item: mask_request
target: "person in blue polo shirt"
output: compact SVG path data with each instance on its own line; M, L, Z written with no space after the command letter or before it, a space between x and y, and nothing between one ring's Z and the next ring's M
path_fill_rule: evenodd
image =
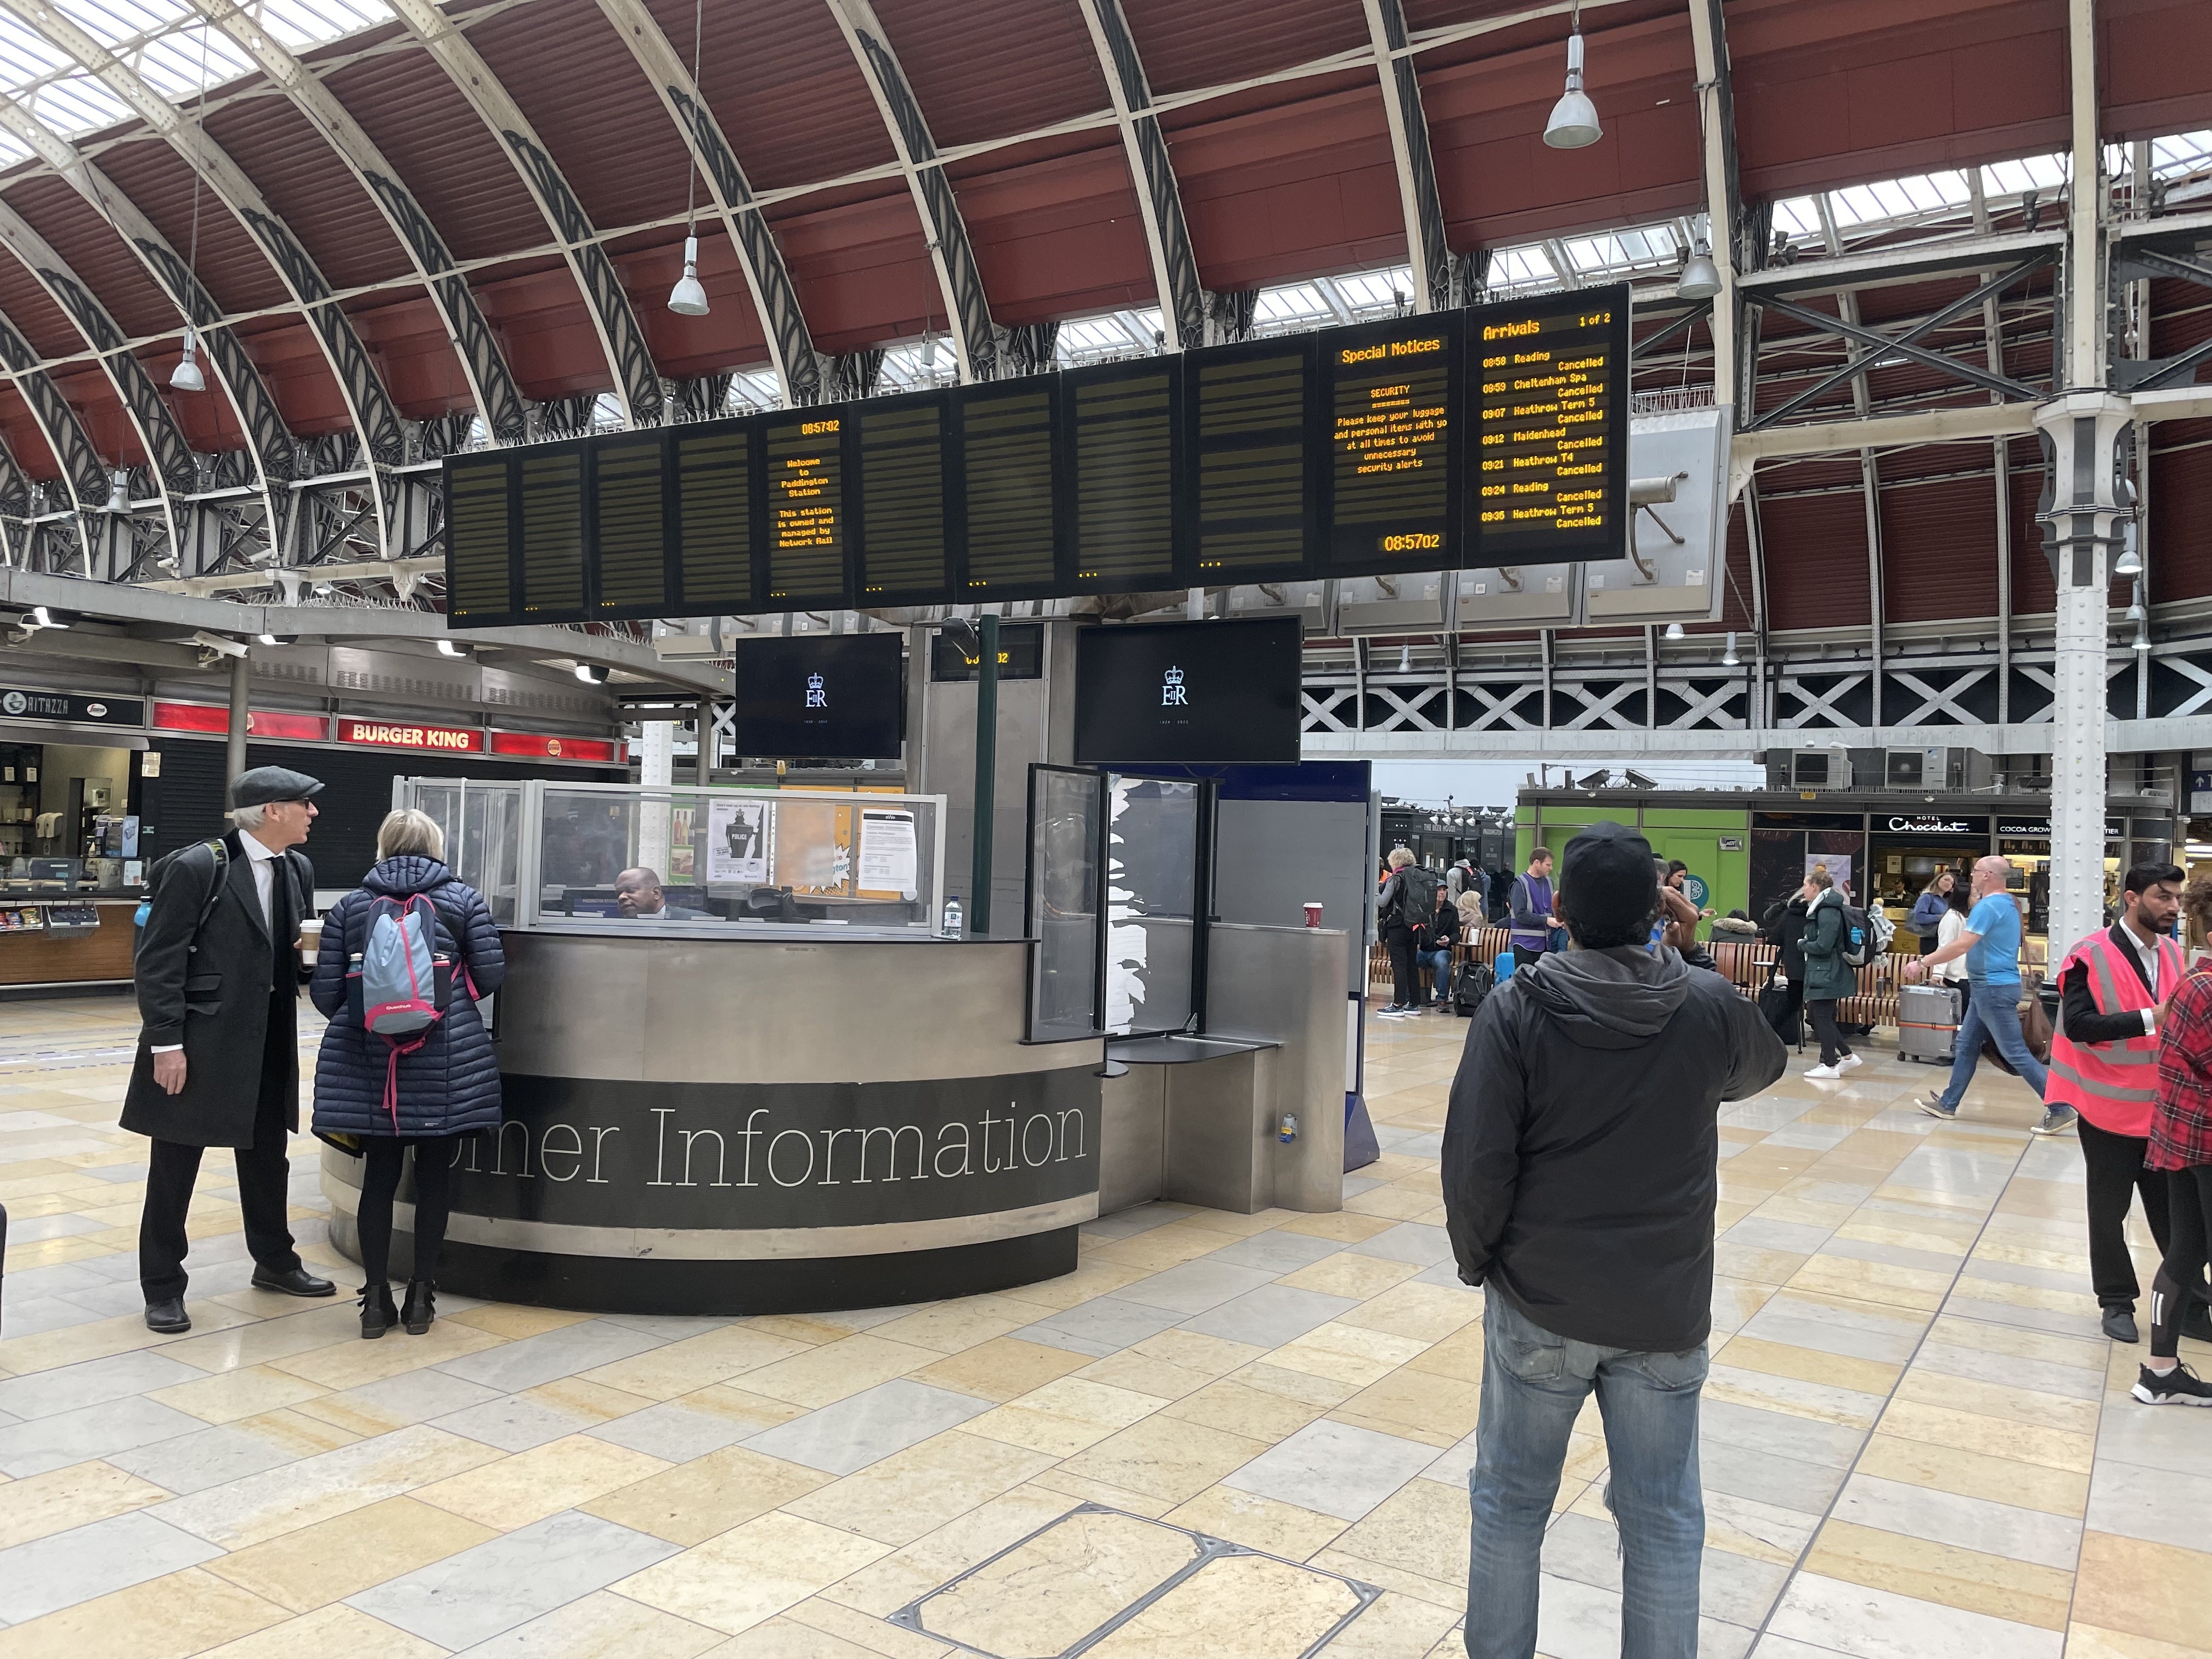
M1973 867L1971 889L1974 902L1964 929L1954 941L1904 965L1904 977L1909 981L1963 954L1970 979L1967 1006L1956 1036L1954 1064L1947 1087L1917 1103L1924 1113L1942 1119L1953 1119L1977 1069L1984 1034L1992 1038L2007 1063L2042 1097L2045 1093L2046 1069L2028 1050L2020 1022L2021 925L2019 906L2005 889L2010 866L2004 859L1993 855L1979 860ZM2074 1126L2077 1115L2070 1106L2049 1107L2034 1129L2039 1134L2057 1134Z

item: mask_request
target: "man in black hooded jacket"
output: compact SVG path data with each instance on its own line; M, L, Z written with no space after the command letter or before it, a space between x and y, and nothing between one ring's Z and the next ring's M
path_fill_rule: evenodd
M1783 1074L1784 1049L1755 1008L1718 975L1692 971L1673 950L1648 944L1660 896L1650 848L1636 831L1605 822L1579 833L1565 850L1560 904L1574 945L1516 974L1486 1000L1473 1024L1452 1091L1443 1146L1443 1189L1449 1230L1462 1279L1486 1291L1486 1359L1477 1462L1470 1476L1473 1518L1466 1650L1475 1659L1526 1659L1535 1649L1540 1549L1573 1423L1594 1389L1604 1415L1611 1467L1607 1498L1622 1536L1624 1653L1691 1659L1697 1650L1700 1553L1705 1534L1696 1426L1711 1322L1719 1103L1758 1093Z

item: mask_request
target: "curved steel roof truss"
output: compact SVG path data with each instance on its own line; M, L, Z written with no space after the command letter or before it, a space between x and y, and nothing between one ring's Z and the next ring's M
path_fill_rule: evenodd
M388 0L391 9L413 32L501 143L556 239L587 303L625 418L633 427L659 424L664 414L665 392L634 308L586 210L522 111L471 44L430 0Z
M202 131L187 131L185 116L47 0L4 0L5 6L94 74L201 174L212 193L250 230L309 322L346 404L361 453L359 465L381 469L400 464L405 459L404 434L399 417L373 362L314 260L227 153ZM380 478L374 496L376 538L380 549L385 544L386 488ZM325 455L324 460L344 465L345 457Z
M1153 108L1150 84L1119 0L1077 0L1097 54L1127 155L1153 269L1167 350L1176 350L1205 342L1206 298L1187 228L1166 140Z
M0 123L33 149L100 214L180 310L193 318L210 367L232 404L246 441L246 449L205 458L210 472L204 485L212 500L196 503L178 557L194 574L216 574L231 562L264 562L287 544L292 493L282 485L296 470L295 446L260 374L231 329L217 322L222 311L163 236L131 199L67 141L41 125L17 105L0 103ZM223 522L219 534L200 521L212 514ZM240 505L239 491L247 491L256 512Z
M156 557L179 545L179 517L175 496L191 492L198 482L196 458L143 366L125 344L124 331L88 287L33 228L11 208L0 201L0 240L58 304L98 358L148 457L149 479L155 490L166 545L154 549Z
M958 204L922 112L884 33L867 0L825 0L871 88L922 218L963 380L994 379L998 368L998 344L982 280Z
M736 250L777 366L787 403L795 405L816 403L823 393L823 369L784 258L769 227L754 204L755 193L729 143L665 33L640 0L598 0L603 14L626 42L697 159L714 204Z
M1436 177L1414 59L1407 52L1411 40L1401 0L1364 0L1364 8L1382 91L1406 227L1409 264L1414 272L1413 297L1416 310L1424 313L1450 307L1452 263L1446 240L1444 215Z
M526 406L501 349L441 234L375 143L321 81L232 0L187 0L200 15L224 30L324 136L333 152L367 191L410 256L416 274L439 308L478 411L496 442L520 442L526 434Z
M0 357L60 466L58 485L76 520L76 550L84 561L83 574L92 574L93 547L84 523L84 514L105 501L108 488L107 471L74 410L48 374L36 368L37 356L27 340L4 313L0 313Z

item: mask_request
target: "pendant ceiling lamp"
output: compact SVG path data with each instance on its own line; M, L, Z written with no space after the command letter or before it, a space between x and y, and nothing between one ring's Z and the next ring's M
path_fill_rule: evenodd
M679 315L695 317L708 315L710 308L706 293L697 276L698 240L696 231L696 194L699 160L692 148L696 133L687 131L687 227L682 275L672 289L667 302L668 310ZM699 79L703 43L703 0L695 0L695 46L692 75L693 87L702 109L704 95Z
M191 235L187 263L186 325L183 338L182 356L168 380L171 388L183 392L204 392L207 382L198 361L198 336L190 311L195 307L198 286L196 270L202 185L201 144L197 141L204 137L207 69L207 30L214 26L203 20L199 97L195 111L194 180Z
M1555 149L1579 149L1595 143L1601 136L1601 126L1594 104L1583 90L1584 46L1579 30L1578 3L1573 12L1568 46L1567 70L1564 93L1555 105L1542 137L1546 144Z

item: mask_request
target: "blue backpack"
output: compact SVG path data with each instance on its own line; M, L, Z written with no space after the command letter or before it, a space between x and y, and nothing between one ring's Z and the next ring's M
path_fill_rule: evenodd
M388 1066L384 1104L398 1133L397 1069L398 1058L421 1049L450 1003L453 973L453 958L434 950L436 913L429 900L419 892L402 900L380 895L370 907L363 949L352 956L346 978L350 1007L365 1032L381 1036L388 1047Z

